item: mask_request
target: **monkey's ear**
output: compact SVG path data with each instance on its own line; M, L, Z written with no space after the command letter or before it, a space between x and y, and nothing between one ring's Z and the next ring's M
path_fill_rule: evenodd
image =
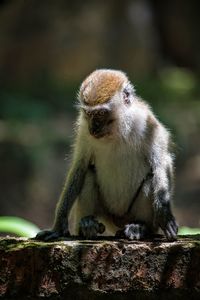
M131 85L127 85L123 90L122 92L123 94L123 99L125 104L130 104L132 100L132 97L134 93L134 89Z

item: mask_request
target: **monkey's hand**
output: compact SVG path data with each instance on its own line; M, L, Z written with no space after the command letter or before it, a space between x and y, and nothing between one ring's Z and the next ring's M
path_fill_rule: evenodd
M70 234L67 228L63 229L64 230L58 229L60 230L56 229L52 228L54 229L44 230L39 232L34 239L39 240L46 241L50 241L55 240L61 237L69 237L70 235Z
M102 234L105 230L105 228L104 224L100 223L96 220L94 216L87 216L83 218L82 218L79 224L79 235L87 239L91 239L97 236L98 233Z
M158 225L163 231L165 235L169 241L172 241L177 239L178 226L169 206L167 202L164 206L164 204L158 207L157 208L155 211L155 215L154 224L157 228Z
M130 223L132 224L127 224L123 230L121 230L117 231L115 236L118 238L125 238L131 240L141 240L148 236L148 230L146 225L141 223Z

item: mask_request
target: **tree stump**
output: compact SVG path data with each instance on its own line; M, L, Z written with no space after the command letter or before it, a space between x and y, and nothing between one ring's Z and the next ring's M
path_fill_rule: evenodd
M5 299L39 299L43 298L54 299L116 299L155 299L200 299L200 236L179 237L176 242L168 242L162 237L157 237L152 240L136 242L137 241L118 240L114 238L104 238L93 240L82 240L73 238L54 242L45 243L37 241L19 238L0 238L0 298Z

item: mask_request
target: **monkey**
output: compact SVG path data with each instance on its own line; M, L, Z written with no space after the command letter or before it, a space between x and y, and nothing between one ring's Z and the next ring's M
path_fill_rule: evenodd
M134 86L129 80L126 74L120 70L104 69L99 69L92 72L83 82L80 87L77 106L79 113L76 126L76 134L72 162L56 210L54 223L52 229L42 231L37 234L36 239L47 241L61 237L68 237L72 235L78 235L86 239L92 239L102 234L120 237L130 240L140 240L157 233L161 229L168 240L173 242L177 237L178 226L172 211L171 204L174 182L174 155L171 149L171 137L169 132L154 115L149 105L136 94Z

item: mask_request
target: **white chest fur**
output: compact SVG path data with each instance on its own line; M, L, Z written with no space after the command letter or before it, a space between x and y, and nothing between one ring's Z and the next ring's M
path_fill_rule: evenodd
M112 143L108 143L101 145L99 142L99 146L96 145L94 151L94 157L97 173L97 178L100 190L102 194L106 207L114 214L118 215L122 215L127 212L128 208L136 193L142 181L146 176L149 170L144 162L144 155L141 151L134 149L134 146L128 147L122 144Z

